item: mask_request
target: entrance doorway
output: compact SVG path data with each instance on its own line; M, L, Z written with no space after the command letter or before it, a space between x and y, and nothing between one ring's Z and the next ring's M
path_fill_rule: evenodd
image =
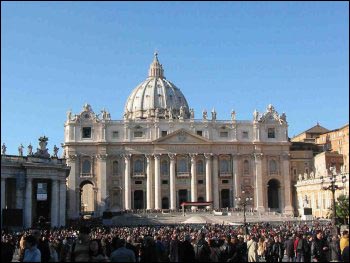
M224 189L222 190L221 191L221 208L223 208L230 207L230 190L228 189Z
M134 193L134 209L143 209L144 207L144 197L143 190L135 190Z
M181 191L180 189L178 193L179 195L179 208L183 202L187 202L188 200L188 190L186 189L181 189Z
M269 207L271 211L276 211L280 212L280 183L279 181L275 179L271 179L268 183L268 209Z
M96 208L95 207L95 194L93 188L93 184L89 181L85 181L80 184L81 193L81 201L80 212L84 214L89 214L94 212Z
M162 209L169 209L169 199L167 197L163 197L165 198L162 198Z

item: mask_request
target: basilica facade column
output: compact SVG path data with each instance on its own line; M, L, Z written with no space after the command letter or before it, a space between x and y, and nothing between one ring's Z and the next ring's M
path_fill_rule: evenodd
M58 184L58 180L56 179L52 179L51 182L52 182L51 197L51 227L56 227L58 226L58 222L59 204L59 198L58 193L59 195Z
M99 215L102 216L103 212L107 209L106 205L107 191L107 180L106 173L107 161L106 163L107 158L107 154L99 154L96 156L98 160L98 165L100 180L97 180L97 186L99 190L98 193L98 207L97 211L99 211Z
M232 154L232 165L233 179L233 183L234 185L232 191L233 189L233 197L240 196L240 190L239 192L240 187L239 182L239 174L238 161L239 155L237 154ZM236 209L238 206L238 205L233 198L234 206Z
M196 165L196 154L191 153L190 155L189 153L191 160L191 202L196 202L197 200L197 182ZM193 210L197 207L193 206L190 208Z
M2 225L2 217L3 219L2 212L4 208L5 210L5 198L6 194L5 196L6 190L6 178L2 177L1 178L1 227Z
M155 174L155 198L154 196L155 202L155 209L161 209L161 194L160 169L160 154L156 154L154 155L155 161L155 170L154 168Z
M175 210L176 208L176 196L175 179L175 169L176 161L175 159L176 155L174 154L169 154L170 162L170 208L171 210Z
M213 158L213 207L214 209L218 209L219 207L219 197L218 180L219 173L218 166L218 155L214 155Z
M32 178L28 178L27 176L26 185L25 200L24 219L24 227L26 228L30 228L32 225Z
M263 194L266 190L263 184L262 163L263 154L261 153L254 153L255 163L255 174L256 178L255 185L255 191L256 207L257 211L261 212L265 212L264 201L263 197L265 195Z
M146 155L147 165L147 180L146 184L147 192L147 209L153 209L152 198L152 176L151 159L152 155Z
M66 179L59 181L59 202L60 206L59 213L59 226L65 226L66 224L66 193L67 189L66 184Z
M131 183L130 174L130 162L131 156L130 154L126 154L124 155L125 163L125 178L124 183L125 183L124 187L125 201L125 208L126 210L130 210L131 208L131 188L130 181Z
M206 202L211 202L212 200L212 162L211 157L212 159L212 154L209 153L205 153L204 156L205 156L206 170Z
M292 201L291 194L291 177L289 167L290 158L290 154L285 154L283 155L282 156L283 161L282 159L283 167L282 165L283 172L282 172L284 180L284 213L291 214L293 213Z

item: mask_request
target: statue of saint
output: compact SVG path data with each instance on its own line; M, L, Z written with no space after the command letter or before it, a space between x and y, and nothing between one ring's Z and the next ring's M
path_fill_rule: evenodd
M308 176L306 172L304 174L304 180L307 180L308 178Z
M256 109L253 114L254 121L258 121L259 113Z
M23 156L23 148L24 148L22 144L18 147L19 156Z
M284 121L285 123L286 121L286 113L285 115L284 111L280 117L280 119Z
M217 114L214 108L211 113L212 113L212 120L216 120L216 116Z
M71 120L72 114L71 110L70 109L67 113L67 121L70 121Z
M33 154L32 150L33 148L31 144L29 144L28 149L28 156L32 156Z
M204 108L203 113L203 120L207 120L207 112Z
M307 196L305 195L303 203L303 207L307 207L305 208L309 207L309 204Z
M58 146L57 148L55 144L54 146L54 150L53 148L54 153L54 157L58 158L56 157L59 157L57 155L59 150Z
M234 121L236 120L236 114L234 110L232 110L231 113L231 120Z
M182 105L180 108L180 112L179 115L180 113L180 118L184 118L185 117L185 113L184 108Z
M6 151L7 147L6 147L5 143L3 143L2 148L2 155L6 155Z
M314 172L312 170L310 174L310 179L314 179Z
M169 119L173 119L173 111L171 107L168 112L169 112Z
M302 174L299 174L299 181L302 181L303 177L302 178Z
M193 119L194 119L194 110L192 107L190 110L190 118Z

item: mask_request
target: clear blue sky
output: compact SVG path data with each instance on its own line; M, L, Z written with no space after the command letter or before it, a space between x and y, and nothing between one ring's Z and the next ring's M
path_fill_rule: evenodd
M349 117L349 4L344 2L54 2L1 2L1 143L6 142L8 154L17 154L18 145L22 142L25 147L31 142L35 149L38 145L37 138L45 134L49 139L48 147L51 153L54 144L60 147L63 140L66 111L71 108L74 114L80 112L84 103L88 102L97 114L104 107L110 111L112 119L121 119L126 99L133 89L146 78L155 48L159 51L159 59L165 69L165 76L182 90L199 119L204 108L211 110L214 106L220 119L229 119L231 109L236 109L237 119L252 119L253 110L264 111L269 103L273 104L279 113L285 112L289 123L289 135L293 136L315 125L317 121L327 129L335 129L348 123Z

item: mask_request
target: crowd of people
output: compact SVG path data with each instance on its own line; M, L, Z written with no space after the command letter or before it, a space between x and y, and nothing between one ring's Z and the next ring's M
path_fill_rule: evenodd
M349 231L344 231L339 235L335 235L330 224L322 224L316 221L311 225L286 222L278 225L266 223L249 224L245 226L237 226L212 224L198 225L171 225L126 227L108 227L101 224L84 225L77 223L67 228L43 229L30 229L19 232L12 232L2 229L1 249L3 261L10 262L15 258L21 262L185 262L257 262L261 261L272 262L282 262L282 259L287 257L289 262L323 262L327 261L340 262L349 262Z

